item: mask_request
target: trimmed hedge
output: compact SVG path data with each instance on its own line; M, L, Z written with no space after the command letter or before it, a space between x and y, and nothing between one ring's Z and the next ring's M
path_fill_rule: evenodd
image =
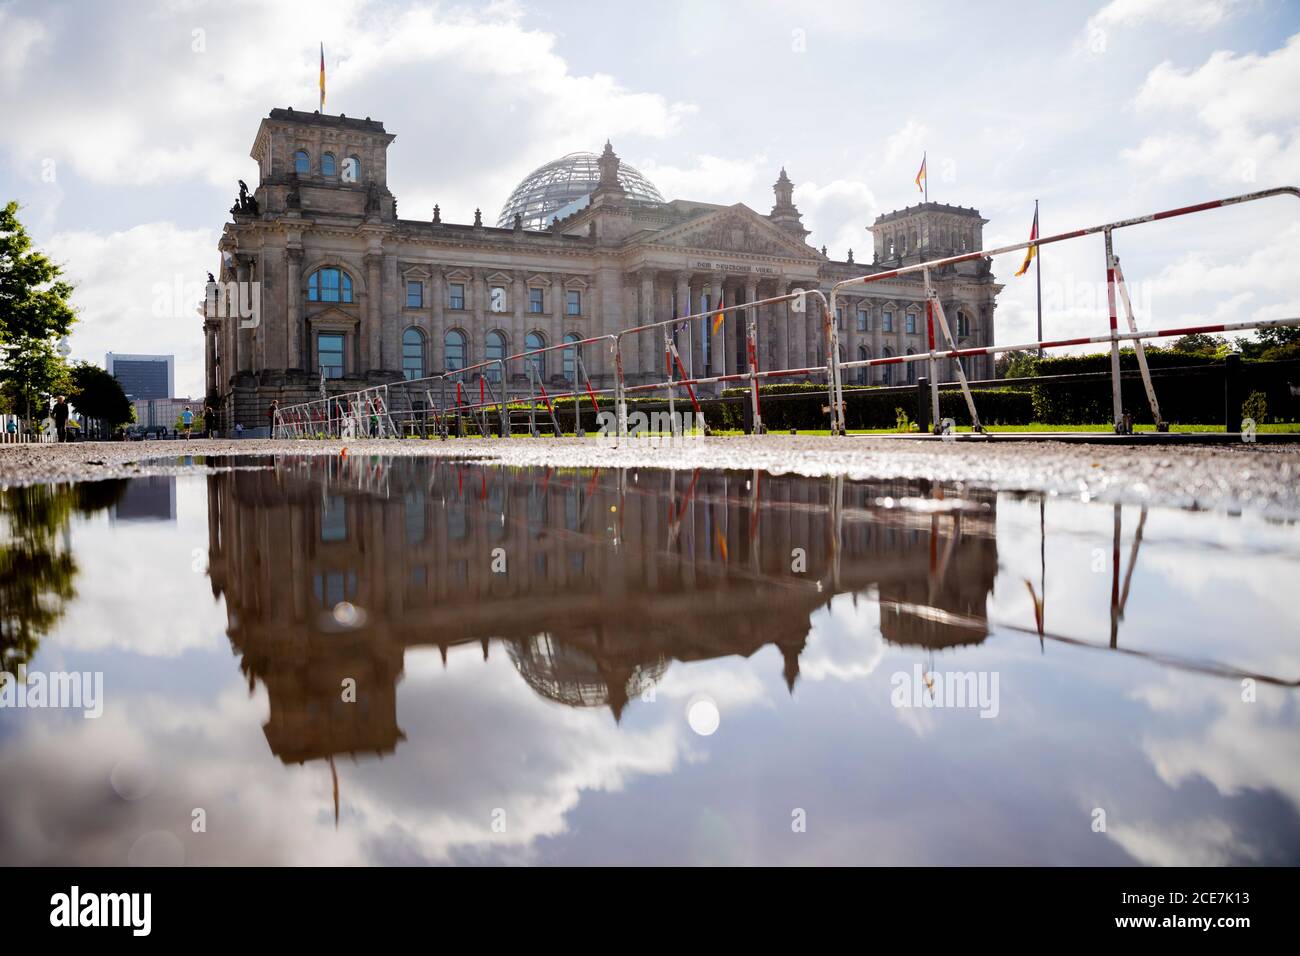
M1110 421L1112 413L1109 352L1086 355L1045 358L1037 363L1037 376L1065 375L1103 372L1108 376L1091 383L1032 385L1034 421L1057 424L1081 424ZM1154 376L1153 383L1164 419L1174 423L1219 423L1224 415L1223 361L1211 357L1150 348L1146 350L1148 365L1153 370L1182 367L1213 369L1183 376ZM1271 421L1295 421L1300 413L1300 404L1290 393L1288 381L1300 384L1300 362L1241 362L1241 392L1243 396L1257 390L1265 394ZM1138 423L1152 423L1152 414L1140 377L1122 379L1121 402ZM1138 371L1136 354L1131 348L1120 350L1121 371Z

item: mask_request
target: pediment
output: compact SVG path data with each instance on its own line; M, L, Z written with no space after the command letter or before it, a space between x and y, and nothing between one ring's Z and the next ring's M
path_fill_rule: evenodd
M506 285L510 284L514 281L512 275L497 271L485 277L485 282L496 285Z
M646 236L642 241L649 244L690 248L696 250L776 256L814 261L821 259L816 251L804 243L783 232L767 219L741 203L705 214L690 221Z
M357 325L359 321L358 317L336 306L331 306L306 316L306 320L312 328L317 328L346 330Z

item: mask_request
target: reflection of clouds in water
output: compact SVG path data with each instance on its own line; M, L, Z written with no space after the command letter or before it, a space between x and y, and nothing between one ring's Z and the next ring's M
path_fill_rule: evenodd
M409 863L485 859L522 862L530 859L537 839L567 832L567 815L588 791L620 792L636 776L669 774L702 743L690 733L679 698L697 687L707 688L727 717L761 698L761 683L747 671L681 663L653 701L634 700L621 728L605 709L573 709L541 699L524 685L503 652L485 663L468 653L453 654L445 672L435 651L411 651L399 697L399 724L412 729L393 758L336 758L341 798L340 828L334 828L330 773L324 761L286 767L270 755L261 728L268 708L262 687L251 700L240 682L206 705L153 697L133 701L98 720L30 721L0 749L0 774L6 781L6 809L0 829L8 863L124 864L143 858L138 840L151 833L147 846L167 850L144 857L183 858L188 864ZM113 791L114 770L125 766L155 775L155 785L141 798L127 801ZM190 833L191 812L197 806L207 811L208 833ZM492 830L493 810L505 810L505 832ZM71 832L65 824L74 818L83 824ZM176 844L158 835L174 833Z
M6 864L120 865L181 857L190 864L269 864L300 860L322 863L362 862L354 837L334 834L327 807L330 797L328 771L281 768L271 760L259 727L267 705L263 694L250 700L239 682L210 702L190 703L153 697L107 711L100 720L29 721L0 748L0 778L5 779L6 811L0 818L0 845L6 846ZM115 768L125 764L149 769L156 781L147 794L128 802L116 793L111 782ZM207 812L207 833L191 833L191 813L198 806ZM179 845L163 838L157 833L172 833Z
M1259 856L1227 822L1214 818L1205 818L1172 825L1156 820L1144 820L1137 824L1108 827L1107 835L1141 864L1156 866L1221 866L1248 863Z
M829 609L814 614L812 634L799 660L801 679L812 681L834 679L847 682L866 678L874 672L885 653L880 633L879 606L874 596L858 595L855 609L854 594L841 594L832 599Z
M75 582L78 599L72 602L47 643L76 651L118 650L150 656L173 657L192 649L214 650L225 646L226 615L222 604L214 599L205 568L208 550L206 477L194 476L176 478L176 522L111 524L106 514L75 520L71 538L83 567ZM195 549L201 552L199 571L193 571Z
M1193 723L1186 711L1179 711L1181 731L1177 736L1154 728L1143 736L1142 748L1162 780L1174 788L1197 776L1209 781L1225 797L1251 790L1273 790L1281 794L1300 812L1300 737L1294 730L1294 691L1260 684L1256 688L1257 700L1253 703L1242 702L1239 682L1210 685L1181 675L1170 675L1168 683L1178 688L1172 698L1197 700L1205 711L1204 718ZM1143 699L1163 699L1160 693L1145 693Z

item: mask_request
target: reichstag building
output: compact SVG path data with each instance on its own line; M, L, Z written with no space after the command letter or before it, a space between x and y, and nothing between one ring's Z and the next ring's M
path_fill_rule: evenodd
M207 395L225 428L266 426L269 402L286 405L318 397L323 379L329 394L456 369L531 349L564 344L724 304L744 304L798 289L829 288L842 279L982 247L983 220L976 209L926 202L876 218L870 261L838 260L810 245L784 168L776 179L771 211L667 198L606 144L601 155L574 152L528 174L508 198L495 224L444 222L436 205L427 219L401 219L387 181L387 150L395 137L378 121L275 108L261 122L250 153L260 169L257 186L242 189L220 240L220 282L256 283L260 296L258 322L208 313L204 321ZM919 275L850 288L837 309L843 360L925 352L924 294ZM997 285L986 259L939 270L932 278L962 346L991 345ZM825 364L825 349L813 311L799 313L782 303L759 307L759 368L796 368ZM678 333L678 349L695 377L748 369L743 316L732 313L714 335L702 326ZM623 368L629 384L663 377L662 337L641 334L624 341ZM561 390L576 379L575 349L555 349L531 361L545 387ZM921 362L850 371L849 384L902 384L920 374ZM580 359L598 388L613 380L608 350L586 347ZM531 376L517 361L507 372L510 395L529 394ZM991 356L969 359L972 378L991 377ZM947 361L939 376L954 377Z

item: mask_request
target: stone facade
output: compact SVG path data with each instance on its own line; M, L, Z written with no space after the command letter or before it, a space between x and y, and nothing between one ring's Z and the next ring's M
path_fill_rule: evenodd
M589 204L542 232L486 226L443 222L436 206L429 220L400 219L386 176L387 148L395 137L376 121L275 109L261 123L250 154L259 166L258 185L235 205L220 241L220 284L248 283L257 289L255 321L211 309L205 321L206 391L223 428L266 426L268 403L290 404L319 397L323 366L329 394L482 362L487 358L604 335L714 306L744 304L799 289L829 290L834 281L936 257L947 250L979 248L984 221L975 210L929 202L877 218L872 265L833 260L809 245L785 170L774 185L775 205L765 216L739 203L728 206L682 200L654 203L628 200L618 179L619 160L607 142ZM924 295L920 278L910 276L850 289L841 299L840 338L845 359L925 351ZM962 326L961 346L991 345L997 286L985 259L939 270L932 277L951 322ZM825 348L814 313L797 313L783 303L758 307L759 368L804 367L825 364ZM694 376L746 370L743 316L732 313L713 336L700 325L678 335L679 350ZM662 332L625 337L622 368L630 384L663 376ZM548 387L563 388L574 374L570 350L549 351L539 371ZM582 349L583 365L598 387L613 377L610 350L592 345ZM873 368L870 383L901 383L922 365ZM505 371L512 394L528 394L529 379L518 359ZM972 359L971 378L991 376L991 357ZM850 369L846 383L867 382L866 374Z

